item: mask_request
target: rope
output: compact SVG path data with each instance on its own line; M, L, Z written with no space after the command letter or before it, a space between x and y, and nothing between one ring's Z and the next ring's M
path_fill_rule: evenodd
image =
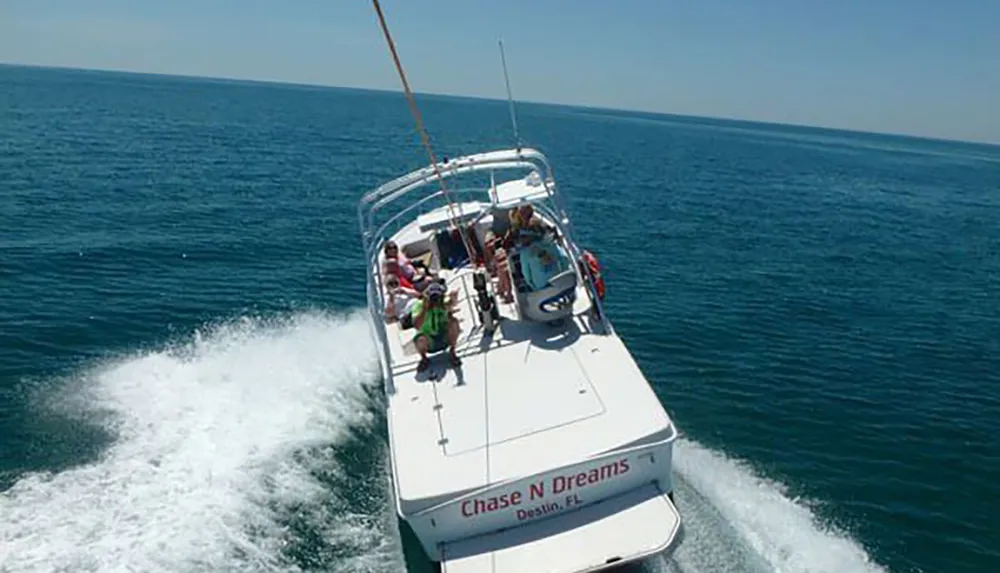
M386 23L378 0L373 0L373 4L399 76L401 80L408 103L416 124L416 129L420 135L432 167L440 183L442 191L447 202L450 222L458 230L467 253L471 266L476 267L475 255L464 230L460 229L455 213L454 204L449 194L445 180L438 167L438 162L430 143L428 136L424 127L421 115L411 90Z
M374 5L379 21L399 75L413 116L419 133L433 169L438 178L443 193L448 204L449 217L452 224L458 231L472 267L476 268L476 257L465 230L459 227L454 212L454 205L450 197L445 180L442 176L438 167L436 158L423 125L422 119L404 72L380 7L378 0L373 0ZM485 446L487 450L485 469L487 482L491 481L491 473L489 449L489 403L487 390L485 394L485 423L487 430L487 437ZM442 439L446 439L440 411L437 412L439 429L441 433ZM437 386L435 383L433 390L435 397L435 404L443 407L437 394ZM466 281L462 280L469 300ZM441 445L443 450L447 452L444 441Z

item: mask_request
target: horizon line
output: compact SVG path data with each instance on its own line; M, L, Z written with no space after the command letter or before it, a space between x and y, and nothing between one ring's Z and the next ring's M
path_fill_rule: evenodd
M704 116L635 108L619 108L596 105L521 99L514 102L535 105L575 108L594 111L645 114L664 117L763 125L777 127L822 130L851 134L883 136L924 141L1000 148L1000 140L973 140L897 132L883 132L816 124L792 123L727 116ZM139 71L129 69L71 66L23 63L0 61L0 66L55 70L93 72L185 79L212 80L225 82L297 87L365 91L406 96L402 89L392 89L259 78ZM505 98L439 92L413 91L415 96L445 97L503 103L508 103Z

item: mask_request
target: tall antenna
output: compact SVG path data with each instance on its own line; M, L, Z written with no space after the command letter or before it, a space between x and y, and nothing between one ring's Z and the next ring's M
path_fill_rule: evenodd
M518 132L515 110L506 63L502 37L499 41L499 44L506 88L509 107L514 134L518 150L520 150L522 146L522 142Z

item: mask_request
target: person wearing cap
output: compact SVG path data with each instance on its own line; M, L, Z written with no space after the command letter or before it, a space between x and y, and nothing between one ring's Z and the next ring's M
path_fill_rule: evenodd
M438 281L432 281L423 291L421 299L415 302L411 308L414 326L418 331L414 337L414 343L421 357L420 361L417 367L417 373L426 370L429 366L428 352L443 350L447 346L449 350L449 356L452 366L458 366L462 363L456 352L456 347L459 331L458 321L451 314L451 309L456 301L445 301L446 288Z

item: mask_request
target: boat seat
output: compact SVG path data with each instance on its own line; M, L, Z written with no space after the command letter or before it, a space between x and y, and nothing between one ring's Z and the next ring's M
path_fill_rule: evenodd
M572 267L549 278L546 287L538 290L531 290L524 279L520 263L520 254L515 250L510 256L508 267L511 273L512 283L515 287L516 299L521 315L527 319L539 322L549 322L563 318L572 314L578 283L578 279L576 273Z
M412 263L420 263L426 268L430 269L433 258L433 251L427 250L423 252L415 255L406 255Z

